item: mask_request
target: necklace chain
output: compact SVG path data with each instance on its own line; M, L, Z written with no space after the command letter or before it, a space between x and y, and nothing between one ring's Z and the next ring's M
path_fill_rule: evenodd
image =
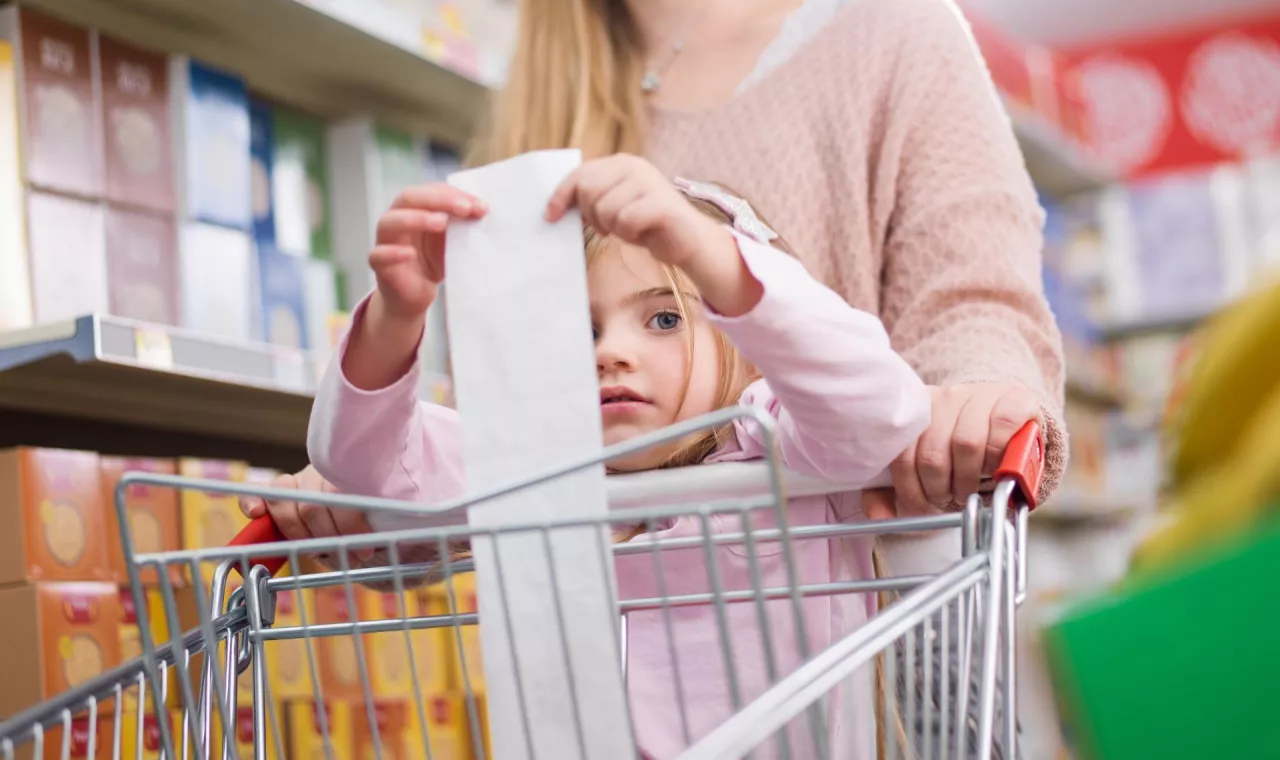
M641 81L641 91L647 94L652 94L660 88L663 76L684 49L684 41L680 40L672 44L667 56L660 66L647 69Z

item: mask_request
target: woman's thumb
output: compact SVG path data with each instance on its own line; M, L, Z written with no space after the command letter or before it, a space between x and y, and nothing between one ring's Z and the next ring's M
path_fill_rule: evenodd
M863 491L861 500L863 514L867 519L876 520L890 519L896 516L895 491L891 488L882 488L880 489L871 489Z

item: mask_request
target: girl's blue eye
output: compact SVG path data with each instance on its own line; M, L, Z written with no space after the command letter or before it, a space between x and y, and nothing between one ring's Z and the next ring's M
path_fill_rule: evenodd
M593 342L598 342L600 338L600 333L598 329L593 326L592 331Z
M652 329L656 329L662 331L669 331L677 329L682 325L682 318L680 314L676 312L660 312L649 319L649 325Z

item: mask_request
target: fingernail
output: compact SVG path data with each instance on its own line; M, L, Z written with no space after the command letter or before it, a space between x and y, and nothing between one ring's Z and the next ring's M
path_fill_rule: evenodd
M365 562L372 560L375 555L375 550L371 548L364 548L357 550L356 555L360 561Z
M459 214L469 214L473 207L472 202L466 199L459 199L455 204L455 211Z

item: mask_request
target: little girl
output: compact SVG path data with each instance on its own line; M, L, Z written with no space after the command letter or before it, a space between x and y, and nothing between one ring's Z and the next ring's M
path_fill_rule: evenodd
M841 482L868 482L923 432L929 421L930 400L921 381L893 351L879 319L851 308L773 243L781 241L744 201L715 186L678 180L675 186L643 159L620 155L587 162L564 181L548 203L547 218L554 222L576 204L587 227L587 267L605 444L611 444L734 404L755 405L775 418L782 462L792 470ZM454 411L416 401L418 349L426 311L444 277L444 231L450 223L484 216L485 202L441 183L405 191L379 222L376 246L368 257L378 286L354 311L353 323L315 400L308 441L310 457L320 474L342 492L433 503L463 495L458 424ZM670 758L715 727L770 685L756 604L726 604L736 695L732 694L715 610L708 605L628 614L627 685L639 748L647 758ZM757 425L742 422L608 463L618 472L760 458L766 454ZM649 552L617 559L619 597L626 600L709 592L705 554L699 549L661 552L660 569ZM801 584L872 578L871 541L862 537L795 543L796 566ZM825 711L830 757L875 758L875 725L869 676ZM802 611L810 656L862 625L875 609L875 599L845 594L805 599ZM860 519L858 493L791 499L787 507L789 525L817 525ZM776 676L786 675L802 663L793 610L786 599L765 604ZM753 589L746 547L722 543L715 552L722 590ZM763 543L755 550L762 589L787 586L779 543ZM699 519L681 518L630 540L641 542L703 534ZM792 757L816 756L806 727L792 732ZM740 532L737 515L713 518L713 530ZM770 741L758 756L772 756L779 748Z

